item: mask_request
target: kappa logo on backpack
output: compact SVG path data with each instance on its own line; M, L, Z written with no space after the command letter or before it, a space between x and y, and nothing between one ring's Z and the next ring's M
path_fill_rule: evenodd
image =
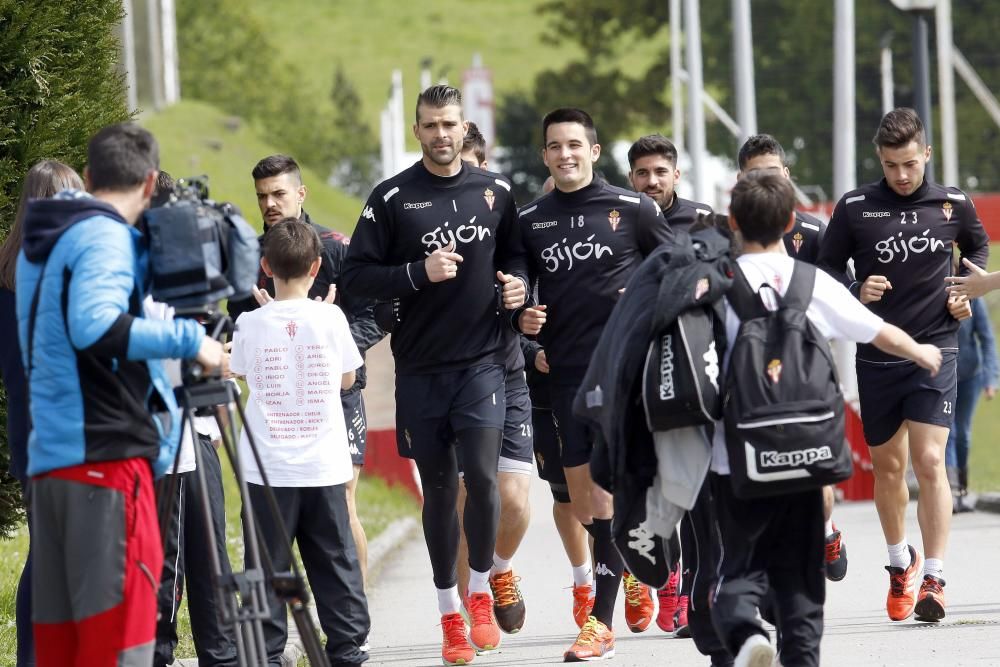
M816 267L796 260L791 281L783 297L767 283L754 293L740 267L727 300L742 323L732 345L723 407L731 481L736 496L746 498L777 495L815 488L845 480L852 474L851 454L844 440L844 402L828 341L806 315L815 283Z
M664 431L676 428L711 423L721 418L722 410L719 381L721 334L722 324L718 322L710 306L698 306L682 312L672 325L650 342L643 373L643 402L649 431ZM720 333L720 343L715 342Z

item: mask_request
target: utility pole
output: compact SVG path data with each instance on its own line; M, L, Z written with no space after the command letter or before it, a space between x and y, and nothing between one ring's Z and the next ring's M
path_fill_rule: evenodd
M846 192L856 187L856 169L855 80L854 0L836 0L834 33L834 107L833 111L834 129L834 145L833 196L836 200Z
M683 69L681 45L682 44L681 15L681 0L670 0L669 10L670 40L671 98L672 126L673 142L679 152L683 152L685 142L684 137L683 87L681 79Z
M958 159L958 146L956 122L952 19L951 14L951 0L939 0L936 9L936 26L938 70L939 102L941 117L941 144L942 184L952 186L959 186Z
M933 124L931 98L929 54L929 32L927 14L923 11L913 11L913 72L915 88L915 108L924 125L926 142L929 146L933 144ZM926 164L925 179L935 181L934 159Z
M750 0L732 0L733 48L733 70L735 79L736 107L737 121L740 127L739 139L741 144L748 138L757 133L757 127L752 36Z
M684 13L686 40L686 58L690 82L688 92L688 114L690 122L688 151L691 161L692 183L696 202L709 200L706 184L705 161L706 145L704 112L702 103L703 75L700 30L700 0L684 0Z

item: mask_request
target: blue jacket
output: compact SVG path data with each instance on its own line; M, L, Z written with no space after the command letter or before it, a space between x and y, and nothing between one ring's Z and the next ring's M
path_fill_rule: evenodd
M26 215L24 246L18 259L16 285L18 327L25 373L28 378L32 429L28 445L28 474L32 476L84 463L140 457L149 459L156 475L164 474L175 457L180 435L180 413L160 358L193 358L197 353L205 330L193 320L155 321L141 317L148 258L141 232L128 225L113 207L79 192L64 192L51 199L31 201Z
M997 387L1000 373L996 349L996 344L988 310L983 300L979 298L971 300L973 316L961 322L958 337L959 350L957 362L957 374L960 381L969 380L979 375L981 382L985 385Z

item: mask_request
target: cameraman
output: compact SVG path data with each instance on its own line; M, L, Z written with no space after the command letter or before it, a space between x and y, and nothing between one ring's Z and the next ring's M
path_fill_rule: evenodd
M354 341L362 356L386 335L375 323L373 300L354 298L352 294L336 290L350 243L349 237L315 223L303 207L307 194L299 166L293 158L285 155L273 155L260 159L251 172L265 231L287 218L297 219L313 227L319 236L322 244L321 265L308 294L310 298L333 302L340 306L346 315ZM353 479L347 483L346 493L351 529L356 546L363 579L367 579L367 539L356 509L356 486L364 462L367 424L362 395L366 382L365 367L361 366L356 373L356 383L349 389L340 393L353 467ZM256 297L228 302L228 312L234 322L244 312L254 309L274 297L274 281L260 269Z
M157 589L163 558L151 480L167 471L176 453L180 431L179 412L160 360L166 358L190 358L210 369L223 364L223 347L192 320L152 321L141 317L148 257L144 238L135 226L151 199L158 171L158 146L150 133L129 123L105 127L90 140L85 181L91 194L66 190L52 199L31 202L26 216L24 246L17 267L17 312L34 429L29 439L29 474L32 478L32 531L35 558L32 581L37 664L41 666L87 665L94 667L150 665L155 635Z

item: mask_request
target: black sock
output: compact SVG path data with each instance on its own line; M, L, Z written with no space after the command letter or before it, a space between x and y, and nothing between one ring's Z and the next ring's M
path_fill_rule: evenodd
M623 561L613 542L612 531L612 519L594 519L592 524L583 526L594 539L594 552L595 600L592 615L608 627L612 627L613 614L624 567Z

